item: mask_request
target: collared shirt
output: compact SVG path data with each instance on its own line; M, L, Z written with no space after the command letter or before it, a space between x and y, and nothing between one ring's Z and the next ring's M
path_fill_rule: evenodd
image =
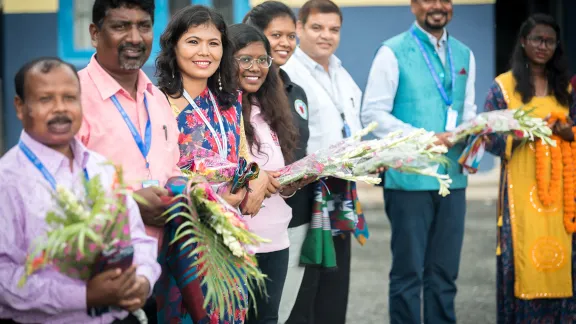
M127 312L113 312L100 317L92 318L87 315L86 294L86 283L66 276L52 269L48 268L30 276L23 287L18 287L18 282L25 270L24 266L27 255L34 248L33 241L46 235L47 226L44 220L47 212L56 209L56 203L52 196L53 190L41 172L29 160L17 145L7 152L0 160L0 240L0 318L10 318L21 323L110 323L116 318L124 318ZM79 141L73 140L72 147L74 158L71 171L69 159L62 154L34 140L27 133L22 132L21 139L40 160L55 179L57 183L71 190L78 196L85 194L83 182L85 168L90 177L100 175L102 184L105 188L112 186L115 171L113 167L104 164L107 159L86 149ZM128 198L127 203L131 233L131 238L134 249L134 264L138 266L136 274L145 276L153 287L160 274L160 267L156 261L157 253L157 240L146 235L137 205L132 198Z
M104 70L93 55L87 67L79 72L82 92L81 97L84 117L82 126L77 137L90 149L103 155L114 163L122 166L126 183L136 190L141 189L143 180L157 180L162 188L170 177L181 175L180 169L176 166L180 157L178 145L178 132L177 125L170 106L164 94L154 86L144 72L140 70L138 78L136 101L132 98L128 91L122 88L116 80ZM115 95L128 116L144 139L145 128L148 118L144 101L144 95L148 103L151 125L151 146L148 154L149 168L146 168L146 162L135 141L129 128L111 99ZM147 227L148 234L161 238L161 229Z
M391 114L393 107L399 80L399 72L398 61L392 50L386 46L382 46L377 53L374 59L369 75L364 98L361 114L363 124L366 125L374 121L378 122L378 127L373 132L374 135L380 138L391 132L399 130L408 132L415 129L412 125L402 122ZM468 76L465 92L465 99L462 120L466 121L475 117L477 108L475 101L475 85L476 67L475 58L472 52L470 54ZM447 38L447 32L445 29L440 40L424 30L416 23L414 24L427 35L434 46L436 53L444 65L446 64Z
M298 128L299 133L298 140L298 146L294 153L294 161L304 158L307 154L307 144L310 135L308 125L308 102L305 91L298 85L292 82L288 75L284 70L280 69L279 72L280 77L283 82L286 94L288 98L294 121ZM289 225L289 228L297 227L310 222L312 211L314 185L309 185L300 189L290 198L286 199L286 203L292 208L292 218Z
M288 226L292 216L292 211L284 199L277 194L276 194L264 201L265 207L260 210L257 215L252 218L247 219L248 227L256 234L271 241L270 243L265 243L255 248L257 253L265 253L283 250L289 247ZM254 128L255 137L258 138L261 145L259 153L255 146L249 151L253 162L257 162L261 169L271 171L279 170L285 166L285 160L280 145L278 137L265 120L258 105L252 104L251 111L250 122Z
M352 133L360 130L359 112L362 93L360 89L335 55L330 56L328 72L318 63L311 58L298 47L293 55L282 68L289 75L291 80L302 87L306 93L308 101L310 137L308 143L308 154L336 143L343 139L342 131L344 124L342 114Z

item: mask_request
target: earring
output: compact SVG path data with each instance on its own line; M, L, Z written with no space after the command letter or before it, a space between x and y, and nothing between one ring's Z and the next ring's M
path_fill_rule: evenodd
M172 71L172 79L176 78L175 77L174 71Z
M218 80L219 86L219 90L222 91L222 87L221 76L219 72Z

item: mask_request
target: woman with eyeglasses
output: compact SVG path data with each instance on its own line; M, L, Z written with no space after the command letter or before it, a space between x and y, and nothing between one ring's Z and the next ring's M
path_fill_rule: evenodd
M180 148L182 169L188 167L192 158L190 147L200 147L213 151L230 162L237 163L240 156L250 159L243 130L242 109L242 96L237 87L236 64L228 37L228 29L222 15L208 7L196 5L183 8L174 15L160 38L161 50L156 61L158 86L166 95L173 109L180 133L178 141ZM219 310L210 305L205 310L203 297L206 293L205 286L201 285L202 276L191 281L188 271L192 258L179 258L179 251L185 248L180 241L170 245L170 239L165 239L159 258L163 272L156 289L159 306L159 317L164 324L174 322L195 324L210 323L242 324L247 310L247 305L236 305L233 315L226 313L223 317L219 317ZM280 183L265 171L261 171L258 179L250 181L250 190L243 189L237 193L231 193L228 185L220 188L218 192L228 203L235 207L240 207L244 215L257 215L264 199L276 193ZM244 282L238 284L238 288L245 292Z
M307 185L295 192L293 197L285 200L292 209L292 218L288 227L288 231L290 243L288 268L280 305L278 323L283 324L287 322L293 309L299 309L295 307L306 267L300 265L301 250L307 235L312 214L314 198L314 185ZM259 29L265 34L271 45L273 61L273 65L281 67L290 59L296 48L296 17L292 9L282 2L276 1L265 1L251 9L246 15L243 22ZM307 154L307 143L309 139L308 116L308 103L305 91L298 85L291 81L287 73L279 68L280 81L287 95L293 118L294 124L298 127L299 135L298 145L293 156L297 160L304 158ZM305 310L310 306L305 305ZM310 183L316 179L310 179Z
M251 158L263 169L271 172L280 169L294 160L298 137L298 130L294 124L287 97L278 74L278 67L273 62L271 46L265 35L254 27L244 24L229 26L229 35L237 65L237 74L243 95L243 114L247 140ZM256 248L256 255L260 269L268 276L266 283L266 293L255 298L256 312L251 308L246 323L278 324L278 311L288 265L289 249L288 225L292 217L292 210L284 200L292 196L297 189L298 185L279 189L279 193L265 200L266 207L261 209L257 215L247 222L253 232L271 241Z
M548 120L556 140L556 147L548 147L537 141L523 145L520 139L509 136L488 136L487 150L501 158L501 175L498 220L497 273L497 295L498 323L572 323L576 318L576 303L574 284L576 247L573 235L576 225L574 217L576 149L573 130L575 113L573 95L569 82L568 66L560 36L560 28L551 16L536 13L523 23L512 58L511 70L497 77L490 89L485 106L486 111L510 109L525 109L533 116Z

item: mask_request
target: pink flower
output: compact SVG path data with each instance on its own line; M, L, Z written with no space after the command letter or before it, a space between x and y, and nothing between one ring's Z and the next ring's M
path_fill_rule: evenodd
M523 138L524 136L524 132L520 130L514 130L513 132L516 137L519 138Z

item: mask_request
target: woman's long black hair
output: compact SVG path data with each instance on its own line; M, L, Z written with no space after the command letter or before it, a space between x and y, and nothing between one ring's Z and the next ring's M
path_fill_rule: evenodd
M289 17L296 25L296 17L292 9L285 4L281 2L277 1L266 1L252 8L246 15L242 22L256 27L263 31L266 29L272 20L278 17Z
M279 77L278 68L272 63L265 80L259 90L255 93L247 94L243 96L242 109L244 120L245 133L252 152L255 145L258 153L261 153L261 144L255 134L254 129L250 121L251 111L251 100L256 99L259 103L264 119L275 133L278 137L284 158L286 163L293 162L294 151L297 146L298 132L294 124L293 119L286 94ZM271 49L270 44L267 38L261 31L254 27L246 24L237 24L229 27L229 34L232 52L235 53L252 43L259 42L264 44L267 54L271 56Z
M156 73L159 89L172 98L178 98L182 96L183 92L183 85L182 76L177 64L176 57L174 49L182 35L191 27L203 25L212 24L220 31L223 49L223 53L219 68L214 75L208 78L207 86L218 100L218 103L223 110L230 108L237 101L237 90L236 67L233 52L230 48L227 27L222 15L210 8L199 5L192 6L188 6L180 10L172 17L160 39L160 52L156 60ZM222 89L220 92L218 79L220 77Z
M526 39L529 34L536 25L545 25L551 27L556 32L556 36L559 42L551 59L546 64L546 70L548 81L548 87L559 103L563 105L569 105L572 99L568 90L570 78L568 67L568 63L561 40L560 28L556 21L551 16L543 14L535 14L531 16L522 24L512 58L511 63L512 74L517 82L515 90L521 95L523 103L528 103L535 96L535 91L530 68L530 60L526 54L521 42Z

